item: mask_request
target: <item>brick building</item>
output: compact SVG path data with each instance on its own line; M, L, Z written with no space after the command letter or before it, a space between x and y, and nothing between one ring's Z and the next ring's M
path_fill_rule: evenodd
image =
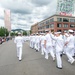
M36 32L36 28L38 32L45 32L45 30L50 30L56 32L54 31L59 31L63 32L64 30L67 31L68 29L72 29L75 30L75 17L71 16L58 15L56 14L54 15L53 15L50 17L40 22L37 23L39 24L37 24L33 26L32 25L32 30L34 30L34 34L35 32L36 34L35 30ZM36 25L37 25L37 26L36 27ZM32 32L32 33L33 33L33 32Z
M31 33L38 33L38 23L37 23L33 25L31 27Z

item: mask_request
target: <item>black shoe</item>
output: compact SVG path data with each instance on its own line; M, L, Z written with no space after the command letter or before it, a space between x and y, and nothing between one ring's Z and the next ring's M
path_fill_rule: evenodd
M38 50L35 51L38 52Z
M62 69L62 67L55 66L59 69Z
M62 54L59 55L62 57Z
M21 61L21 60L22 59L18 60Z

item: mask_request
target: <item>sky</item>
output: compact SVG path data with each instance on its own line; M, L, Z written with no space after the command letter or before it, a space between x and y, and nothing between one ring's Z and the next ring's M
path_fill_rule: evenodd
M57 2L57 0L0 0L0 28L1 26L5 26L4 23L4 10L8 9L9 10L11 11L11 29L20 29L20 28L25 30L29 30L31 26L32 25L45 19L49 17L54 14L55 14L56 10Z

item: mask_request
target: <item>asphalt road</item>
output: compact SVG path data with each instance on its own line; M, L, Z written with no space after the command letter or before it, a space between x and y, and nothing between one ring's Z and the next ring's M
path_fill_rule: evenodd
M23 46L23 56L22 61L19 61L16 55L16 47L13 41L14 40L9 40L11 41L6 42L1 45L0 46L0 75L75 75L75 62L72 66L71 64L67 62L67 58L64 54L62 58L63 62L63 69L57 69L56 66L56 62L53 62L51 56L50 56L48 60L43 57L45 56L42 56L40 52L36 52L35 50L30 48L29 46L29 42L25 42Z

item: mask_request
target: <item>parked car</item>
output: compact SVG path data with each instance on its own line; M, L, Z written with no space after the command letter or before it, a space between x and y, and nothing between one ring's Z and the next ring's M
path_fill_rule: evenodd
M0 44L2 44L2 38L0 36Z

